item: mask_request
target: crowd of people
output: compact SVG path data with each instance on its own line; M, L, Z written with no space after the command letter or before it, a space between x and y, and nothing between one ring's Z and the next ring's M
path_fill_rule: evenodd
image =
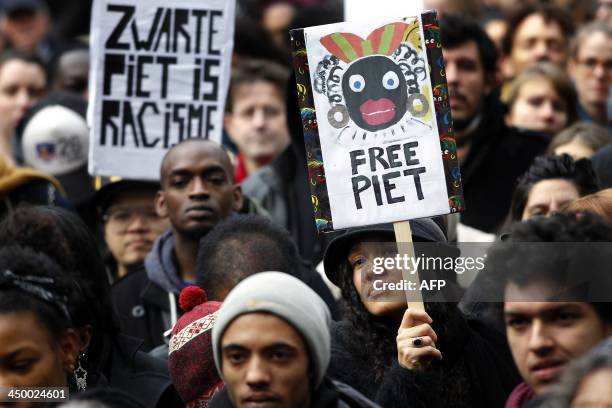
M445 288L422 290L423 304L409 307L404 295L388 298L389 290L374 289L373 264L396 250L394 224L372 225L319 234L314 220L303 125L291 63L290 29L343 21L342 2L334 0L238 0L230 85L225 106L222 144L201 138L188 138L170 147L156 169L157 181L88 175L89 130L86 119L90 54L87 41L91 1L0 0L0 407L8 400L5 391L26 387L67 387L71 400L49 403L64 407L507 407L612 407L612 275L606 270L612 241L612 0L424 0L424 8L438 11L441 45L466 209L462 213L410 220L413 242L454 258L462 256L460 243L481 242L487 252L485 265L471 281L436 268L420 278L446 279Z

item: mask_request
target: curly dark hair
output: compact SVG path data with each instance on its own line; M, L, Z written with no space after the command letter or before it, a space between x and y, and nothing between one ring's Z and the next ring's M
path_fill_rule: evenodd
M270 220L261 216L236 214L219 223L200 241L196 267L197 284L206 291L210 300L222 300L222 292L231 290L238 282L255 273L267 271L278 271L298 276L300 258L296 247L289 233L283 228L276 225Z
M551 179L564 179L572 183L576 188L581 197L595 192L599 190L597 179L590 160L586 159L575 161L567 153L559 156L540 156L535 158L532 164L526 172L519 178L512 198L510 214L512 221L520 221L526 205L531 190L535 184L541 181Z
M31 206L21 205L9 216L0 223L0 245L18 244L29 247L48 256L56 262L81 289L83 295L73 299L69 305L75 327L84 327L91 325L93 329L91 341L88 351L86 362L91 368L100 369L110 349L110 341L118 332L118 325L111 305L109 281L94 238L86 226L77 215L58 207Z
M24 247L16 245L10 245L0 247L0 276L7 271L19 277L28 276L53 279L53 284L42 287L50 291L57 297L57 301L46 301L17 287L5 283L0 286L0 314L27 311L34 313L41 325L48 330L50 339L55 342L64 330L73 326L70 316L65 314L64 310L68 307L69 300L78 290L57 264L49 257L28 247ZM60 309L60 302L65 309Z
M578 215L569 211L568 213L555 213L551 217L528 220L524 222L515 224L511 229L509 237L511 242L612 242L612 225L606 222L597 215L586 213L583 215Z
M397 350L396 339L399 323L371 314L365 307L352 279L353 273L351 266L347 260L339 263L339 286L342 294L344 318L356 329L353 333L359 340L360 348L353 351L360 353L359 357L373 367L375 382L380 382L383 378L385 372L397 358ZM425 310L433 320L432 327L438 335L439 339L438 348L443 352L454 336L459 327L461 318L456 302L425 302ZM427 294L425 290L422 295L427 299Z
M499 297L503 300L505 287L511 282L521 287L537 282L547 284L561 296L572 300L590 303L605 322L612 323L612 302L601 302L599 294L593 299L593 293L603 290L609 292L612 282L607 267L609 263L609 246L612 241L612 225L593 213L556 213L547 218L538 217L513 225L507 240L496 243L489 252L486 267L486 271L490 285ZM581 243L589 243L589 245L578 245Z
M361 340L362 348L362 358L373 367L376 382L380 382L385 372L391 365L397 351L396 340L398 326L371 314L364 306L352 278L352 269L348 260L338 265L340 280L339 285L342 295L344 316L351 323L355 330L354 335Z

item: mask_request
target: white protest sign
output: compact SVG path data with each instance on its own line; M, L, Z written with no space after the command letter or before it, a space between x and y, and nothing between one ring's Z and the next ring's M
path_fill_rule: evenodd
M423 0L378 0L371 2L360 0L344 0L344 17L345 21L361 21L373 18L416 15L423 11Z
M93 175L117 176L141 179L157 179L161 159L168 148L186 138L199 137L221 141L225 99L229 83L234 30L235 0L93 0L91 35L90 94L88 120L90 131L89 171Z
M459 168L456 160L445 81L443 77L432 82L427 48L435 48L436 62L443 67L434 13L425 14L432 21L428 23L428 41L426 45L421 16L398 19L373 19L359 23L343 23L307 28L293 32L298 91L301 102L305 141L308 153L314 204L323 207L329 202L330 216L326 216L322 208L315 208L317 223L321 231L333 223L333 229L400 221L461 211L462 201ZM306 83L301 83L300 72L310 73ZM312 119L306 120L314 109L316 116L316 126ZM317 184L325 185L325 191L317 190ZM306 54L307 65L299 57ZM443 128L441 133L438 125L439 119ZM299 37L303 31L303 46ZM311 95L314 106L309 106Z

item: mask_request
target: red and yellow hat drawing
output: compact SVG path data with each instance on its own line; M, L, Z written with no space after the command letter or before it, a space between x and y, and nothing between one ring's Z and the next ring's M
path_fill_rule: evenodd
M371 32L365 40L359 36L351 33L332 33L321 38L320 42L330 53L346 63L350 63L362 57L373 55L390 55L394 53L403 41L405 41L409 33L411 26L405 23L397 22L380 27Z

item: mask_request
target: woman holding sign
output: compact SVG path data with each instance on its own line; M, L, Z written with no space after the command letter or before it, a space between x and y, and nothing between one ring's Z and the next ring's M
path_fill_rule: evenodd
M382 406L429 407L490 407L503 406L507 396L519 380L504 339L497 333L478 322L468 320L461 314L455 302L443 302L441 298L456 300L458 295L451 282L442 291L435 290L433 282L422 292L426 302L426 312L406 308L406 295L400 282L387 279L398 270L403 259L393 251L396 244L392 223L349 229L330 243L324 258L325 271L329 279L341 288L346 307L344 321L336 322L332 329L332 354L329 375L352 386ZM417 247L423 242L446 243L446 238L440 228L430 218L410 221L414 242ZM433 275L421 273L421 286ZM453 252L449 246L442 245L444 253ZM440 271L433 271L436 277L440 277Z

